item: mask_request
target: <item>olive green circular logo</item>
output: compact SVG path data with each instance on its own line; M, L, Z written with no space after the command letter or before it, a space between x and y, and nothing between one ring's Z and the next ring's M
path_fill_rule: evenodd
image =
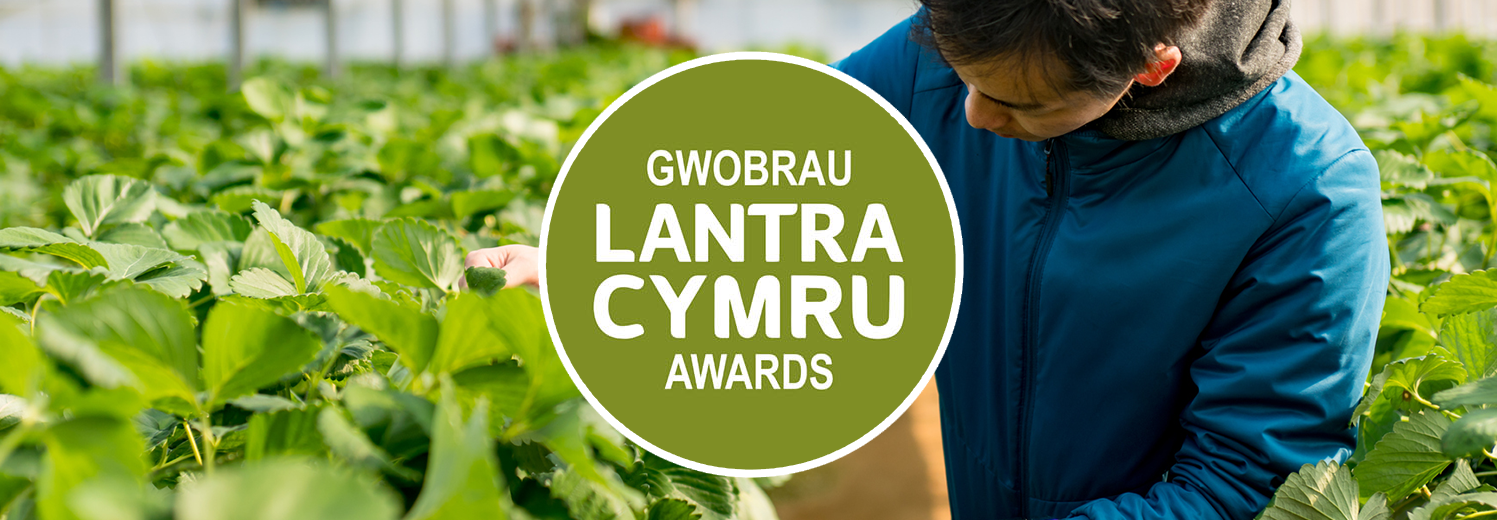
M542 232L541 285L552 339L573 380L596 409L630 439L668 460L694 469L729 476L770 476L805 470L834 460L873 439L909 406L934 371L954 325L962 275L960 234L954 205L937 163L907 121L869 88L823 64L771 53L730 53L691 61L658 73L613 103L588 129L569 156L552 192Z

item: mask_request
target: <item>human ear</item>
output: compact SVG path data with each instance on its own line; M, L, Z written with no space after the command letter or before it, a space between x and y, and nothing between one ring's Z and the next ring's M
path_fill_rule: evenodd
M1152 87L1161 85L1169 75L1177 69L1182 59L1182 55L1178 47L1159 44L1154 51L1155 58L1147 64L1146 71L1136 75L1134 79L1141 84Z

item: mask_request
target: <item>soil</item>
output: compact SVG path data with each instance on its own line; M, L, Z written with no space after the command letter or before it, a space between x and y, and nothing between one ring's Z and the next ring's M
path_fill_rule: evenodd
M781 520L825 520L848 519L873 520L947 520L951 519L945 479L936 384L932 380L905 414L875 439L847 456L821 467L794 475L786 484L769 492Z

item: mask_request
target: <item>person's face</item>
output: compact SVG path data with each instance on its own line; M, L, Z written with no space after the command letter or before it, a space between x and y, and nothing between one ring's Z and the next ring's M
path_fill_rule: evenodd
M1002 137L1038 141L1066 134L1104 115L1120 100L1126 88L1111 96L1101 96L1089 92L1063 91L1052 85L1057 82L1047 81L1042 60L1028 60L1028 66L1016 65L1007 60L980 64L952 65L968 89L965 107L967 121L972 127L990 131Z

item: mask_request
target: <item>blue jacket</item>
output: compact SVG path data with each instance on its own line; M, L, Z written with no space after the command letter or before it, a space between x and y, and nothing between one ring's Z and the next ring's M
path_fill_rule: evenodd
M940 395L945 459L953 516L959 520L1066 517L1105 519L1251 519L1289 472L1326 458L1345 460L1355 445L1349 421L1367 376L1390 270L1376 163L1348 122L1293 72L1224 114L1186 131L1150 140L1123 142L1086 128L1040 144L1008 139L967 126L963 106L967 90L948 65L910 41L908 20L834 66L873 88L906 116L930 147L948 179L961 221L965 250L965 283L957 326L936 375Z

